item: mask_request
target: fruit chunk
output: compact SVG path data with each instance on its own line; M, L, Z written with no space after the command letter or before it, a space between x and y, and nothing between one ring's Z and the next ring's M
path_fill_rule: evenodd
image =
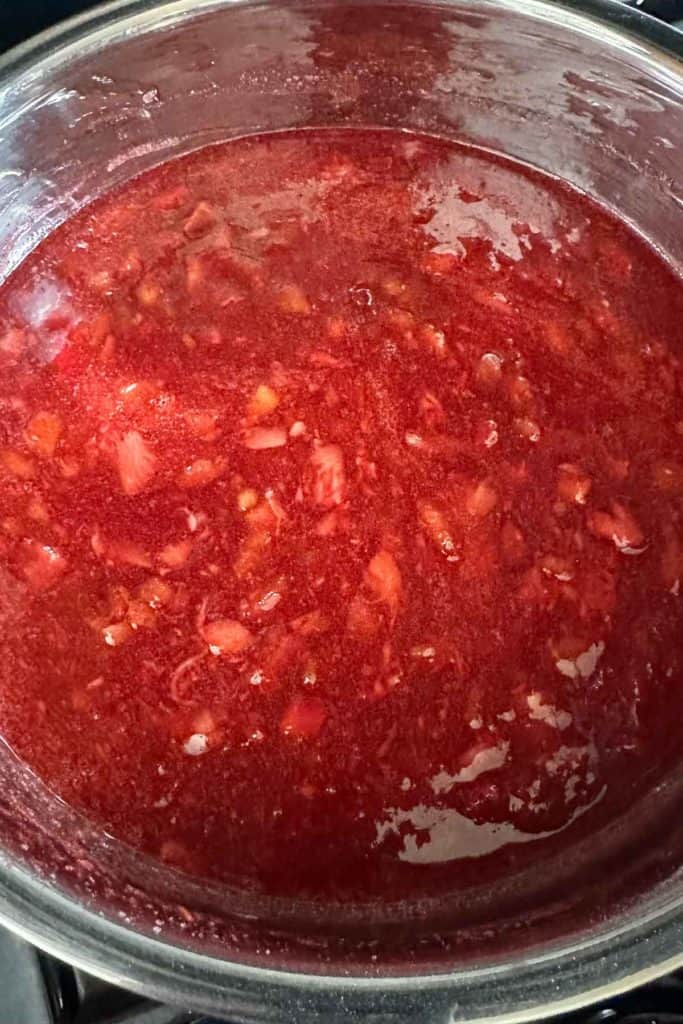
M57 414L44 411L35 414L29 422L26 431L27 442L34 452L45 459L53 456L62 432L62 420Z
M206 201L200 201L191 214L184 223L183 228L184 234L189 238L193 239L201 237L213 228L217 222L217 216L213 208Z
M34 475L35 471L33 460L14 449L5 449L0 454L0 458L4 466L11 474L20 479L25 480L31 479Z
M22 574L28 582L32 589L39 592L48 589L61 577L68 567L66 559L53 546L46 544L41 544L34 540L25 540L22 544L20 553Z
M319 732L327 718L327 714L322 701L316 698L303 698L292 701L281 719L280 727L283 733L299 739L309 739L315 737Z
M450 563L459 560L459 553L448 522L445 512L431 502L421 500L418 504L419 521L422 527L433 542Z
M102 637L106 645L110 647L117 647L122 645L134 635L134 630L132 626L128 621L118 623L114 623L107 626L102 630Z
M254 638L249 630L236 620L230 619L221 619L205 624L201 633L211 652L216 655L234 655L242 653L253 644Z
M279 293L278 299L280 307L286 313L301 315L308 315L311 311L311 306L303 290L298 285L289 285L282 288Z
M248 414L251 418L256 419L266 416L278 407L280 400L279 396L275 390L267 385L261 383L256 389L250 399L248 406Z
M161 550L158 557L161 562L170 569L175 569L184 565L189 557L192 547L192 542L188 540L181 540L181 541L169 543Z
M557 489L559 497L565 501L585 505L591 488L591 478L576 465L565 463L560 466Z
M248 449L255 450L264 450L282 447L287 444L287 433L284 428L276 427L269 428L265 427L255 427L245 431L243 443Z
M631 555L638 554L644 550L644 535L634 516L620 503L613 502L610 513L602 511L595 511L589 514L587 522L589 528L594 535L600 538L612 541L620 552Z
M491 512L496 505L498 500L497 493L489 481L484 480L471 489L467 497L466 504L466 508L469 515L475 518L484 518Z
M332 444L315 447L310 460L313 472L313 498L316 504L326 509L341 504L345 497L346 491L346 481L343 454L339 446Z
M392 620L396 617L401 601L402 593L402 577L394 556L389 551L382 549L370 561L365 574L365 582L376 598L387 606Z
M124 435L118 443L116 449L119 475L123 491L130 496L135 496L144 490L151 481L155 473L157 461L156 457L147 443L139 432L135 430L130 430Z
M183 468L176 479L179 486L185 489L189 489L204 486L216 480L222 473L222 464L219 460L205 459L198 459Z

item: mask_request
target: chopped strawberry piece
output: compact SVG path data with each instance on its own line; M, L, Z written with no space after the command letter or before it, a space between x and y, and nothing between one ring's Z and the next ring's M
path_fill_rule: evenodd
M158 209L164 211L168 211L176 209L184 204L188 200L190 193L187 185L179 185L161 193L153 199L153 205Z
M219 460L205 459L199 459L184 467L176 479L179 486L185 489L190 489L204 486L215 481L221 474L223 470L223 465Z
M585 505L591 488L591 478L577 466L565 463L560 466L558 482L558 496L565 501Z
M220 619L204 625L202 632L203 637L212 653L216 654L237 655L248 649L254 642L254 638L250 631L239 622L231 619Z
M27 343L27 332L23 329L14 327L10 327L4 331L0 330L0 350L7 362L12 363L16 362L25 351Z
M448 349L444 333L432 324L428 323L421 326L419 333L420 339L426 347L430 351L439 358L444 358L448 353Z
M34 540L26 540L21 544L20 557L21 571L33 590L39 592L48 589L55 584L68 568L67 560L52 546L40 543Z
M508 519L504 523L501 529L501 546L504 559L511 565L515 565L524 559L527 548L523 533L512 521Z
M14 476L20 479L25 480L31 479L35 473L35 468L33 460L14 449L5 449L0 454L0 459L6 470Z
M134 496L140 493L149 485L156 471L157 459L147 443L138 431L133 430L127 432L118 443L116 449L119 475L123 491L130 496Z
M313 470L313 498L315 503L325 508L330 508L343 502L346 495L346 481L343 454L339 445L327 444L314 448L311 458L311 463Z
M364 595L359 593L350 602L347 614L347 631L356 638L370 638L378 632L382 625L380 612L376 603L371 603Z
M327 717L327 713L323 702L316 698L304 698L293 701L288 707L281 720L280 726L283 733L299 739L311 739L319 733Z
M44 458L51 458L54 454L62 432L62 420L57 414L48 412L38 412L30 421L26 430L26 441L35 453Z
M190 431L197 437L207 441L213 441L219 436L220 430L217 424L218 416L217 412L197 411L192 410L185 413L185 420Z
M589 528L594 535L600 538L612 541L618 550L626 554L637 554L644 550L644 535L634 516L621 504L613 502L611 513L596 511L589 514L587 522Z
M119 647L131 638L134 634L134 628L127 620L126 622L114 623L107 626L102 630L102 638L105 644L110 647Z
M491 483L485 480L473 487L468 494L466 501L466 506L468 514L475 518L484 518L491 512L496 505L498 500L497 494Z
M279 396L275 390L267 385L261 383L256 389L249 401L248 406L248 415L253 419L257 419L266 416L275 410L278 406L280 402Z
M183 232L188 238L195 239L201 237L209 232L217 224L217 215L214 209L204 201L200 201L183 225Z
M139 598L155 608L159 608L170 604L173 598L174 594L173 588L170 583L157 577L151 577L142 584L141 584L137 591Z
M148 602L141 600L132 600L129 605L127 611L127 620L134 629L141 628L150 629L155 627L157 623L157 617L155 609L151 607Z
M380 550L370 561L365 574L365 582L376 598L387 606L392 620L396 617L402 599L402 577L394 556L388 550Z
M295 285L289 285L284 287L280 290L278 298L280 307L284 312L299 315L308 315L311 311L311 307L309 301L301 288Z
M668 494L677 495L683 495L683 463L672 460L663 460L656 463L653 467L652 473L655 486L661 491Z
M144 568L152 568L151 556L140 544L124 539L117 539L104 542L105 557L112 562Z
M431 502L423 501L418 503L419 522L426 533L447 560L453 562L459 560L459 553L446 515L444 511Z
M302 636L312 636L326 632L330 629L330 620L319 610L303 614L290 622L291 628Z
M188 540L182 540L177 542L166 545L158 555L158 560L170 569L176 569L184 565L188 559L192 549L192 542Z
M669 591L677 596L681 593L681 589L683 582L683 540L672 532L667 538L661 556L661 577L664 584Z

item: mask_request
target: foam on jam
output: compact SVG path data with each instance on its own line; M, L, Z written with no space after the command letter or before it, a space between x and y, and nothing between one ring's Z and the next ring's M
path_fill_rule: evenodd
M681 283L645 243L593 203L556 181L476 150L400 133L344 130L259 136L211 148L162 166L93 204L47 239L0 290L0 731L51 788L113 834L183 870L293 895L397 894L504 875L619 814L679 758L683 702L681 604L683 479L680 338L683 308Z

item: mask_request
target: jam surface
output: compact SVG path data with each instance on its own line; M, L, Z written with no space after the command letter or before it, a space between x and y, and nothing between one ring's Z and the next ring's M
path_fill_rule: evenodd
M434 880L465 886L541 860L549 840L564 842L615 817L674 765L681 752L683 511L682 294L680 280L644 242L602 209L557 181L477 150L398 132L331 130L254 137L213 147L161 166L88 207L45 240L0 290L0 733L59 796L114 835L181 870L278 894L361 896L426 891Z

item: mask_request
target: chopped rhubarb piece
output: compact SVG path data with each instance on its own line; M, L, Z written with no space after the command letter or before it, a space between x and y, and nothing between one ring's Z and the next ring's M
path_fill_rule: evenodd
M107 559L116 563L144 568L151 568L152 562L150 554L139 544L133 541L120 538L104 542L104 554Z
M150 447L138 431L132 430L123 435L116 447L118 470L122 488L125 494L134 496L142 492L150 483L156 471L157 459Z
M280 726L283 733L298 739L310 739L315 737L320 731L327 717L327 712L322 701L316 698L301 698L292 702L287 709L281 720Z
M287 431L279 427L255 427L245 431L243 443L246 447L252 450L264 450L282 447L287 444Z
M330 628L330 620L319 610L315 610L304 614L293 620L290 625L293 630L303 636L312 636L327 632Z
M316 504L326 508L330 508L343 502L346 495L346 481L342 449L338 445L327 444L314 448L311 458L311 463L313 471L313 498Z

